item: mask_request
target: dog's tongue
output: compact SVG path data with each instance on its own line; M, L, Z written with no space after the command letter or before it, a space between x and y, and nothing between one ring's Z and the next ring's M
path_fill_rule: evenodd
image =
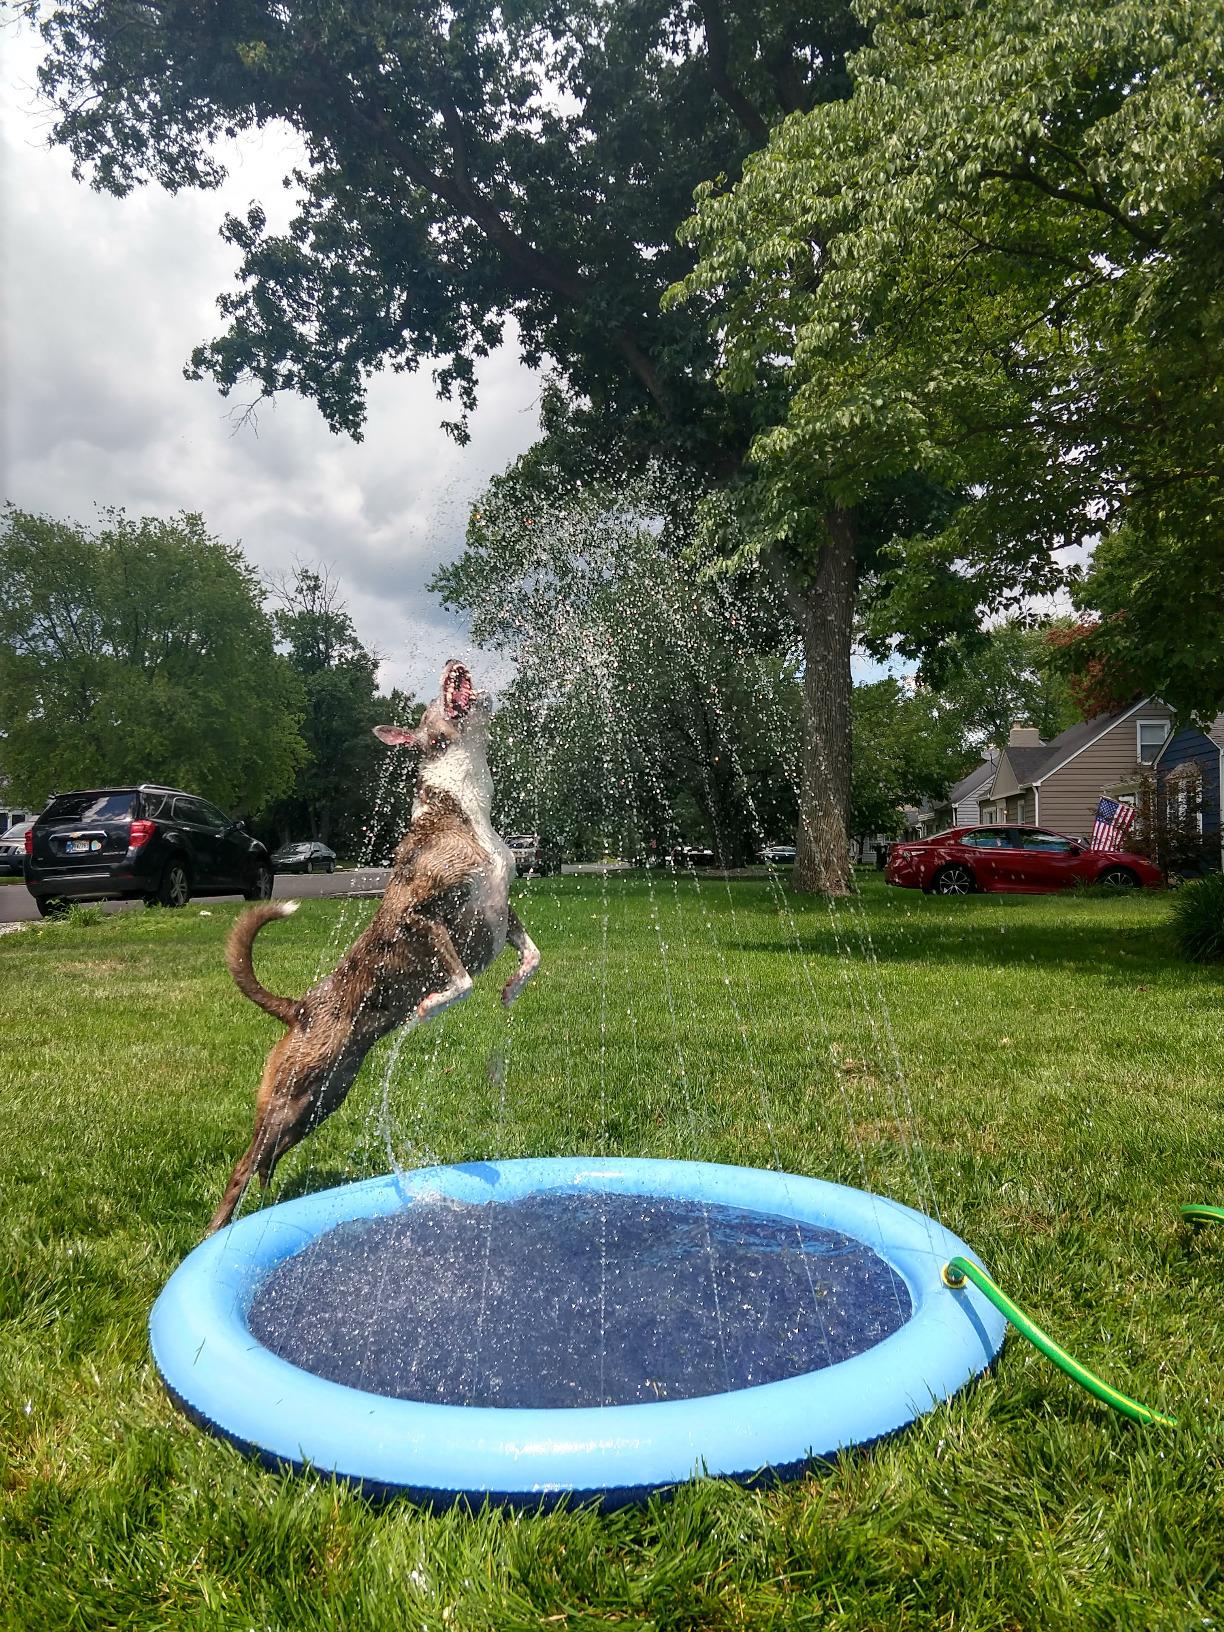
M456 683L452 694L454 706L461 711L466 711L470 708L472 696L472 684L469 676L465 672L460 675Z

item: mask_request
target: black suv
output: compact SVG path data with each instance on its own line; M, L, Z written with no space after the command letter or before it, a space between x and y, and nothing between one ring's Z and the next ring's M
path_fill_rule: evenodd
M56 795L26 833L25 880L43 917L59 912L73 899L143 898L148 905L184 906L194 894L242 893L248 900L268 899L275 876L267 848L247 832L242 821L231 820L209 802L180 790L147 784L135 787L77 791Z

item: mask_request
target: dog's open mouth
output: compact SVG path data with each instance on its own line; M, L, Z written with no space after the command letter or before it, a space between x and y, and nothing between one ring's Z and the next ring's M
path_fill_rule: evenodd
M470 673L464 664L453 660L447 666L442 678L441 692L444 711L449 719L457 719L467 714L471 708L473 696L473 687Z

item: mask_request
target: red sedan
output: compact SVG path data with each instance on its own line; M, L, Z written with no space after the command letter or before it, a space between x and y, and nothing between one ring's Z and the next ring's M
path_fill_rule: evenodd
M1085 841L1035 828L994 826L953 829L927 840L895 843L891 848L885 876L887 883L955 896L980 891L1050 892L1079 883L1112 885L1118 887L1159 887L1165 882L1159 869L1144 857L1122 850L1091 850Z

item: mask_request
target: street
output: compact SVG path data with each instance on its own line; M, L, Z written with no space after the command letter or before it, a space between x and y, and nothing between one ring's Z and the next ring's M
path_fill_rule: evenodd
M389 875L389 868L372 868L326 874L278 874L274 880L273 899L312 898L380 894ZM22 883L0 884L0 924L36 920L39 915L33 898ZM235 895L212 897L194 897L185 910L208 908L213 902L236 901L242 897ZM107 913L143 908L141 901L107 901L100 904Z
M389 874L388 868L366 868L327 874L278 874L274 880L273 899L314 898L337 898L351 895L370 896L382 894ZM36 920L39 916L33 899L22 882L0 883L0 925ZM584 874L629 871L627 862L568 864L561 869L564 874ZM213 902L236 901L242 897L235 895L193 898L186 910L208 908ZM142 908L143 902L128 900L96 903L109 913Z

